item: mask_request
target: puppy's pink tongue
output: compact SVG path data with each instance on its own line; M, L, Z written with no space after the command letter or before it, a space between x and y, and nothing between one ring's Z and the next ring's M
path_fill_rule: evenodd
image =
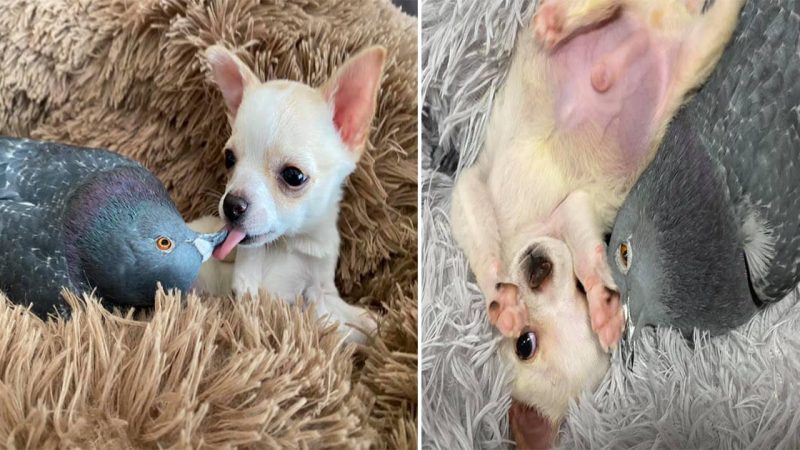
M227 237L223 243L216 247L213 253L214 258L219 260L223 260L233 249L239 243L246 237L246 233L242 231L234 229L231 229Z

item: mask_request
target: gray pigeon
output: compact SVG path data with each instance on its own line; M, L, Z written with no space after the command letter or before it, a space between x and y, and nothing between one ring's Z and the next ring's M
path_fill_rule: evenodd
M106 306L147 306L153 304L157 281L167 288L188 289L196 278L201 264L224 238L227 232L201 235L188 228L162 184L154 175L137 163L112 152L30 140L0 137L0 288L15 304L32 305L32 310L42 318L54 313L69 315L69 306L60 294L63 286L77 293L95 290Z
M629 194L617 216L608 249L609 262L628 314L628 335L644 325L676 327L689 337L695 327L718 335L746 322L760 307L779 300L797 286L800 263L800 2L793 0L746 3L735 36L707 84L675 117L655 158Z

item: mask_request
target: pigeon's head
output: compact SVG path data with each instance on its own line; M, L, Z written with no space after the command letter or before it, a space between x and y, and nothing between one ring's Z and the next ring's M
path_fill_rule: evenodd
M176 288L186 292L197 277L201 264L209 258L215 246L223 241L226 233L222 232L212 235L199 234L189 229L180 215L173 207L156 202L141 202L133 212L130 222L119 224L112 233L106 233L106 247L115 251L95 251L90 255L94 269L93 284L104 298L119 304L135 305L141 302L151 304L157 282L167 289Z
M662 296L664 292L665 276L671 260L663 257L656 230L657 225L647 213L650 206L642 192L631 192L617 215L607 251L607 258L615 282L619 290L622 303L626 313L627 331L628 338L632 338L634 332L638 333L643 326L657 325L655 318L662 316L660 309L663 305Z
M105 301L115 304L136 306L152 305L157 282L167 289L177 288L186 291L196 279L201 265L211 254L214 248L223 241L227 233L223 231L213 234L200 234L189 229L159 181L143 169L140 171L123 171L112 177L99 177L72 198L65 232L68 258L78 264L70 264L72 279L95 289Z
M669 138L628 195L617 215L607 251L608 261L627 314L627 335L630 339L645 326L670 326L678 329L688 338L696 326L715 333L725 331L742 320L731 313L710 306L709 295L733 305L748 301L749 293L743 254L740 247L734 212L729 203L730 197L723 177L703 146L690 136L678 135Z

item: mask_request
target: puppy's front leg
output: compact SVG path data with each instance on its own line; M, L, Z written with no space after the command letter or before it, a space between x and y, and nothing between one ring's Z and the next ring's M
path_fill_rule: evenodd
M451 227L455 239L464 251L480 288L486 297L489 321L503 334L511 337L518 336L527 321L528 313L524 303L519 301L517 287L510 283L502 263L499 230L491 198L477 168L474 166L463 171L454 188L451 212Z
M556 208L551 217L551 223L564 240L572 253L574 269L578 279L582 284L586 292L592 328L597 334L602 347L606 350L615 346L620 339L624 326L624 318L619 296L605 256L605 245L589 194L582 191L574 191Z
M339 329L345 336L347 342L362 344L366 343L368 335L373 334L378 325L368 310L347 303L340 297L335 285L326 288L318 285L306 289L303 295L310 302L314 303L317 317L321 318L325 317L339 323Z
M708 77L721 57L724 50L730 40L738 22L739 15L746 1L742 0L716 0L706 13L702 13L697 5L691 7L691 1L687 0L689 10L695 9L695 18L686 38L686 42L693 44L683 46L680 62L680 72L677 78L678 84L677 88L682 97L685 92L694 89ZM703 5L698 0L696 3Z
M265 249L262 247L250 248L238 247L234 266L231 285L234 293L237 298L241 297L245 294L257 295L261 287L260 283L264 275L264 258Z

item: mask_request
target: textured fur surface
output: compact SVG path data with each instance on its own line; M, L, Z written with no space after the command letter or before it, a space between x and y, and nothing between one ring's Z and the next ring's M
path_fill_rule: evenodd
M424 0L422 54L423 126L421 232L422 405L421 424L424 448L488 448L509 446L507 412L510 405L510 374L495 355L497 340L488 326L482 297L470 275L465 259L452 240L448 216L454 172L473 163L482 141L490 105L504 79L517 30L529 19L535 3L526 0L482 1ZM563 448L797 448L800 425L793 412L800 406L800 394L792 382L800 377L800 305L795 294L765 311L741 329L723 337L699 341L692 350L675 331L646 331L631 369L615 354L611 368L596 394L586 394L572 407L560 437Z
M143 163L163 181L187 221L213 212L225 183L222 150L229 133L222 99L210 79L202 51L215 42L232 49L262 79L288 78L318 86L351 54L371 44L384 45L389 53L369 142L355 172L348 180L339 223L343 240L336 280L342 297L382 313L377 339L362 358L339 357L319 366L349 380L346 389L362 393L359 416L327 416L319 403L287 418L287 430L302 430L291 423L309 420L309 429L356 429L353 445L404 446L415 441L416 432L417 94L416 21L402 13L387 0L342 0L290 1L246 0L211 2L196 0L102 0L87 2L68 0L4 2L0 7L0 133L116 150ZM46 389L0 405L0 416L21 424L29 413L41 418L45 440L68 434L88 447L93 437L75 424L88 423L100 432L106 427L126 429L125 442L158 444L158 432L137 425L151 414L174 421L187 441L162 442L198 442L203 433L196 425L204 400L187 409L185 415L136 403L137 412L124 417L99 410L91 402L80 408L84 392L69 369L58 369L52 385L64 385L63 395ZM30 391L20 383L37 379L38 372L2 361L0 373L20 373L17 378L3 377L2 389L15 395ZM294 362L317 357L298 347L292 359L266 378L276 382L293 374ZM72 356L66 368L95 364L92 354L74 342L62 354ZM223 408L215 420L232 430L248 419ZM152 387L175 403L183 396L176 385L158 383ZM58 334L31 331L46 349L63 344ZM269 446L270 426L246 435L252 445ZM272 397L293 396L297 391L288 386L250 399L255 405ZM289 431L284 442L320 442L334 446L342 440L305 440L301 431ZM33 351L26 367L38 368L54 359L50 354ZM27 324L28 316L12 314L3 329ZM13 332L3 334L14 346L35 338ZM125 395L131 386L108 383L109 395ZM236 327L219 318L230 339L249 339L237 334ZM106 334L113 321L98 321L96 333ZM16 433L18 446L26 446L28 431ZM54 407L70 418L53 422ZM131 352L145 351L132 340L126 340ZM318 325L305 321L302 326L312 335ZM204 382L201 366L190 380ZM287 412L283 404L274 408L275 415ZM267 362L272 371L282 362ZM142 364L156 364L156 355Z

